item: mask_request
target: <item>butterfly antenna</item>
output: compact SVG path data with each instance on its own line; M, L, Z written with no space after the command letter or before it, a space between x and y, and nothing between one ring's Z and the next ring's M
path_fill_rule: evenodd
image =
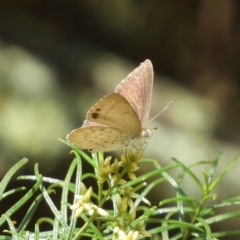
M172 101L170 102L169 102L167 106L156 115L148 122L150 123L151 122L162 113L174 102Z

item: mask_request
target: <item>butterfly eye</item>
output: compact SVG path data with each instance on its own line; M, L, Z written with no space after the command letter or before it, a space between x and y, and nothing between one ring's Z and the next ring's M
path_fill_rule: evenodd
M152 134L152 132L148 129L143 129L143 130L141 135L146 138L149 138Z

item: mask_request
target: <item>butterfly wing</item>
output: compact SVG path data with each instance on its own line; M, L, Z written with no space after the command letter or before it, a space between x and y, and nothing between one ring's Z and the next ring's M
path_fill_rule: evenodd
M82 127L74 130L67 135L68 140L79 148L84 150L88 150L92 152L98 152L111 151L118 150L122 148L122 144L127 137L127 133L126 132L122 132L117 129L108 127L100 126L85 126L87 127Z
M129 138L139 136L141 135L142 129L141 123L136 113L128 101L121 95L117 93L111 93L100 100L88 111L87 115L86 120L82 126L89 126L94 125L96 126L100 124L111 128L115 128L122 132L126 132Z
M126 79L122 80L115 90L115 92L120 94L126 98L137 114L139 118L142 123L143 128L145 128L148 122L151 103L153 80L154 73L153 72L153 67L151 61L147 59L142 63L141 63L139 67L135 69L128 75Z

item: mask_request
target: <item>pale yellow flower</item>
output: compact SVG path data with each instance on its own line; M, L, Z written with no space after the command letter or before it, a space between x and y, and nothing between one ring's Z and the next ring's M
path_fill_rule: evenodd
M92 187L90 187L85 194L86 195L81 195L77 196L78 202L70 207L73 210L75 210L74 216L77 217L79 217L83 212L87 212L90 216L96 213L102 216L108 216L108 214L104 209L100 208L92 203L90 200L92 193Z

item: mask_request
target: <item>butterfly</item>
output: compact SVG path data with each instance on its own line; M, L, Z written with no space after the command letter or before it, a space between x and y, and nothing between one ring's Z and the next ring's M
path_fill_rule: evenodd
M150 137L152 133L147 127L149 119L149 113L151 104L153 81L153 67L151 61L147 59L143 62L124 79L120 82L115 91L99 100L86 114L86 119L81 127L70 132L66 137L69 142L81 149L90 151L91 152L100 152L120 150L128 149L129 148L142 149L146 142Z

